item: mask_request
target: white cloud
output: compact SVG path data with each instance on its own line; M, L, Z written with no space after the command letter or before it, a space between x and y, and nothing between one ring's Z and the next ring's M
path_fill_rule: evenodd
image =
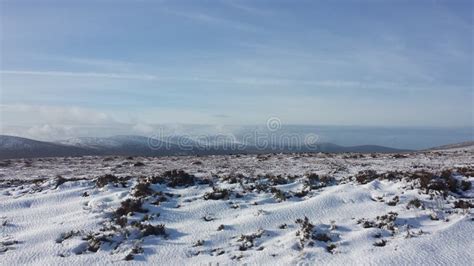
M33 105L17 104L15 105L0 105L0 110L2 113L4 124L18 125L19 122L24 125L39 124L72 125L97 125L118 123L109 114L97 110L78 107L52 106L40 105Z
M69 126L55 126L47 124L43 124L43 125L34 126L26 130L26 135L35 139L54 140L65 138L66 138L73 135L74 131L73 127Z
M154 132L154 128L150 125L142 123L138 123L134 125L132 129L136 132L138 133L149 134Z

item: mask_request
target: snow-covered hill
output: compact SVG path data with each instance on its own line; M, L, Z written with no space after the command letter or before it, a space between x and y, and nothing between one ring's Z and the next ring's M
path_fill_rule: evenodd
M58 141L58 143L70 145L78 147L87 148L101 153L102 154L109 154L113 155L118 154L126 155L128 154L132 155L139 154L146 155L151 152L156 146L160 151L166 148L177 150L176 145L167 143L160 140L148 137L131 135L117 135L119 136L105 137L84 137L67 139L67 140Z
M474 159L471 150L455 149L404 154L357 154L351 153L329 154L285 154L161 157L102 157L17 159L1 161L0 168L0 256L4 265L32 264L37 265L66 264L155 264L159 265L232 264L292 265L297 264L361 265L372 264L395 265L472 265L473 236L474 226L473 206Z
M200 136L195 137L185 136L173 136L158 138L130 135L123 135L108 137L86 137L74 138L53 142L45 142L11 136L0 136L0 159L19 158L53 157L64 156L99 155L148 156L185 155L235 154L281 152L375 152L404 152L404 150L395 149L387 147L372 145L353 146L349 147L341 146L330 143L317 143L316 145L306 146L299 143L289 145L285 143L273 143L269 142L265 145L240 141L229 136Z
M81 147L97 149L104 148L109 148L120 147L121 143L118 141L110 138L90 137L77 137L59 141L57 141L57 143L74 146Z
M465 150L474 151L474 141L468 141L466 142L459 143L453 144L445 145L437 147L432 148L429 150L457 150L455 149L461 150Z
M28 158L33 157L40 157L63 156L79 156L83 155L90 154L90 151L81 147L55 143L32 140L30 139L12 136L0 135L0 159L5 158L20 158L24 157Z

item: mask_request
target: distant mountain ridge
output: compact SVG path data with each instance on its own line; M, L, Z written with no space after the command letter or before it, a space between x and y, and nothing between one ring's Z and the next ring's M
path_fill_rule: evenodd
M465 142L458 143L443 145L441 146L433 147L427 150L442 150L451 149L464 148L472 146L474 146L474 141L467 141Z
M89 153L89 150L79 147L48 142L40 141L19 137L12 136L0 135L0 158L4 159L11 158L20 158L43 157L77 156L86 155Z
M45 157L81 156L90 155L112 155L135 156L155 156L178 155L208 155L257 153L284 152L282 153L295 152L353 152L370 153L374 152L391 153L404 152L408 151L375 145L365 145L345 147L331 143L318 143L312 146L298 145L270 145L264 148L251 144L244 145L237 149L230 148L222 142L214 141L207 144L201 141L190 138L176 136L165 140L133 135L122 135L102 138L92 137L87 137L75 138L53 142L39 141L20 137L4 135L0 135L0 159ZM242 144L237 141L230 144Z

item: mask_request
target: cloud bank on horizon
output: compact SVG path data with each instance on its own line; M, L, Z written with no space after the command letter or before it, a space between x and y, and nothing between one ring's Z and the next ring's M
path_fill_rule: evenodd
M0 119L3 133L51 138L74 136L79 128L100 128L103 135L120 133L124 125L137 132L148 133L158 124L192 124L233 125L264 124L268 117L275 116L288 124L473 127L473 18L471 1L335 1L43 1L3 0L1 6Z

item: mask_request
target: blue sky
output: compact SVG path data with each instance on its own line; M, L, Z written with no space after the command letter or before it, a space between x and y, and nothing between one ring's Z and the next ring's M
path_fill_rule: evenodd
M232 125L264 124L268 117L277 116L285 124L331 125L410 126L473 127L473 28L472 1L290 1L71 1L43 1L1 0L1 63L0 67L2 132L25 135L43 137L60 135L77 127L108 127L107 133L114 133L114 128L125 126L147 134L158 124L189 124Z

